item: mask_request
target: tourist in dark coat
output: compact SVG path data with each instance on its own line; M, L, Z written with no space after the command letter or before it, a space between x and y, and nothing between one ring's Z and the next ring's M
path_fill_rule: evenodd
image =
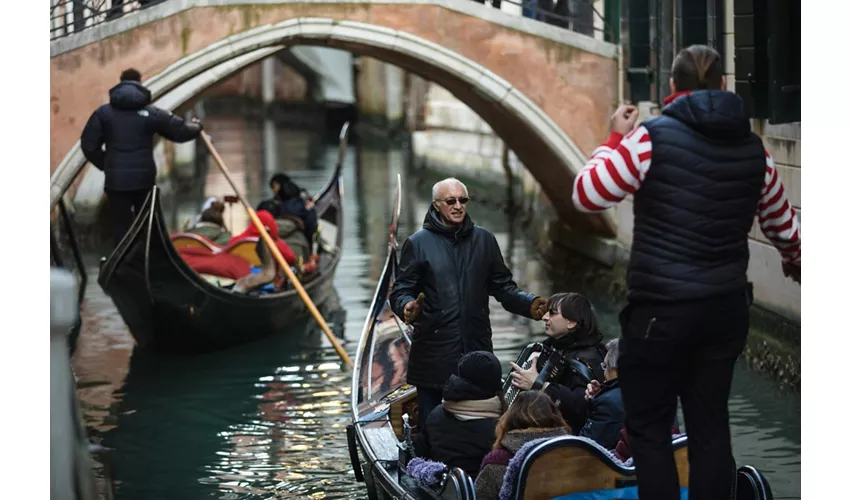
M625 412L618 380L617 362L619 357L619 339L613 339L606 344L607 353L602 367L604 371L604 382L600 384L598 380L593 380L588 385L586 391L586 398L588 402L588 414L586 422L579 435L592 439L608 450L614 450L618 442L620 431L625 426Z
M492 352L492 333L489 317L489 296L495 297L508 312L540 320L546 310L546 299L522 291L513 280L511 272L505 264L497 241L493 234L472 222L466 211L469 200L467 188L457 179L450 178L436 183L432 191L432 201L421 229L407 238L402 246L398 271L390 299L393 311L414 327L406 382L417 387L419 410L419 422L425 422L429 412L441 402L442 390L450 375L456 372L458 362L465 353L481 350Z
M109 203L113 234L116 246L132 224L136 215L142 207L149 191L155 185L157 169L153 154L155 134L176 142L185 142L198 138L203 127L197 119L188 123L169 112L151 105L151 92L141 84L141 75L136 69L127 69L121 75L121 82L109 90L109 102L95 110L85 125L80 139L82 151L88 161L105 173L104 189Z
M258 209L262 208L270 212L276 218L287 216L299 219L308 242L312 242L315 233L318 227L318 221L313 198L305 190L300 187L285 174L277 173L270 179L270 186L274 194L274 198L262 202Z
M501 364L494 354L484 351L474 351L463 356L458 365L458 374L452 374L443 391L443 402L430 413L425 424L419 423L420 430L414 442L416 455L431 460L441 462L450 467L458 467L474 478L478 473L482 459L490 450L495 440L495 428L504 406L504 402L501 396Z

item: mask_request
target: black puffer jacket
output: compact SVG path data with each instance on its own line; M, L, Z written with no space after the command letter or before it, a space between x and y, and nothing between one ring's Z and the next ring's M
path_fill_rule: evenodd
M741 98L732 92L702 90L678 97L663 109L663 115L643 122L650 135L652 146L651 166L640 188L634 195L634 232L627 278L630 302L668 302L698 300L746 291L749 256L748 236L756 214L766 171L765 151L761 140L750 128L749 116Z
M550 384L545 391L558 405L563 417L570 426L574 434L578 433L586 422L588 405L584 397L588 380L578 374L567 365L556 379L550 380ZM558 339L547 338L543 343L561 352L563 356L580 362L586 369L591 378L600 381L604 381L604 374L601 366L605 355L605 349L602 343L602 334L598 332L583 334L577 332L568 334ZM537 368L539 372L543 370L548 359L547 355L541 355L537 363Z
M505 264L497 241L492 233L478 226L467 216L459 228L446 227L439 219L438 212L431 206L421 229L406 239L402 247L398 272L390 300L394 313L403 318L404 304L415 299L421 291L426 295L421 313L415 322L406 382L416 386L441 388L455 371L459 360L467 352L482 350L492 352L492 332L489 317L489 295L494 296L508 312L531 318L531 305L536 297L519 289Z
M158 134L174 142L186 142L199 136L201 129L199 124L187 123L169 112L151 105L151 92L136 81L123 81L109 91L110 102L101 106L91 115L81 135L81 148L88 161L105 173L105 191L128 191L149 189L155 184L156 168L153 155L154 135Z

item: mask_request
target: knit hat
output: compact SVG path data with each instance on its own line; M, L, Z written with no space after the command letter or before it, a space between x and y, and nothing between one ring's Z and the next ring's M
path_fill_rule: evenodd
M493 353L485 351L473 351L463 356L459 362L458 367L458 376L473 385L489 393L495 394L500 391L502 386L501 374L501 365L498 359Z

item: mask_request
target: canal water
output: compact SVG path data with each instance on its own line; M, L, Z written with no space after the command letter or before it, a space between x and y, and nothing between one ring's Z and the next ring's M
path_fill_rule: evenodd
M173 358L134 352L132 338L109 300L96 283L98 251L88 253L90 282L85 299L83 328L73 360L85 425L93 440L110 448L117 498L130 500L191 499L367 498L362 483L356 483L349 461L344 429L349 419L349 379L335 354L312 320L304 320L286 333L234 349L190 358ZM337 296L321 309L352 357L386 254L392 188L399 173L404 183L400 238L418 229L429 204L430 187L419 181L402 144L383 148L349 147L344 164L344 249L335 278ZM266 180L276 171L283 171L312 192L324 185L333 170L339 149L319 133L275 127L271 122L208 116L204 122L224 159L249 199L255 202L270 195ZM776 499L800 499L800 396L781 391L772 381L742 365L737 368L730 404L734 450L738 462L755 465L768 475ZM594 301L607 336L616 336L618 305L599 290L575 288L550 278L520 224L493 208L476 203L473 191L469 211L476 222L494 232L520 287L542 295L568 290L583 291ZM509 315L494 301L491 304L495 351L506 367L526 343L542 337L542 324ZM208 196L230 194L225 178L211 165L200 174L201 182L164 204L173 227L178 230ZM243 211L226 212L224 221L240 232L249 223Z

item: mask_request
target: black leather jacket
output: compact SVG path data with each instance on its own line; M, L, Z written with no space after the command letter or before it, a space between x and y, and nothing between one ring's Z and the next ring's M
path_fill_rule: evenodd
M402 319L404 304L415 299L420 292L426 294L421 313L414 323L414 330L408 368L407 383L427 387L443 387L463 354L477 350L492 351L492 332L489 317L489 295L495 297L508 312L531 318L531 305L536 297L519 289L504 261L497 241L492 233L474 224L468 214L459 228L446 227L439 219L437 211L431 206L421 229L407 239L402 246L398 273L390 298L393 311Z

